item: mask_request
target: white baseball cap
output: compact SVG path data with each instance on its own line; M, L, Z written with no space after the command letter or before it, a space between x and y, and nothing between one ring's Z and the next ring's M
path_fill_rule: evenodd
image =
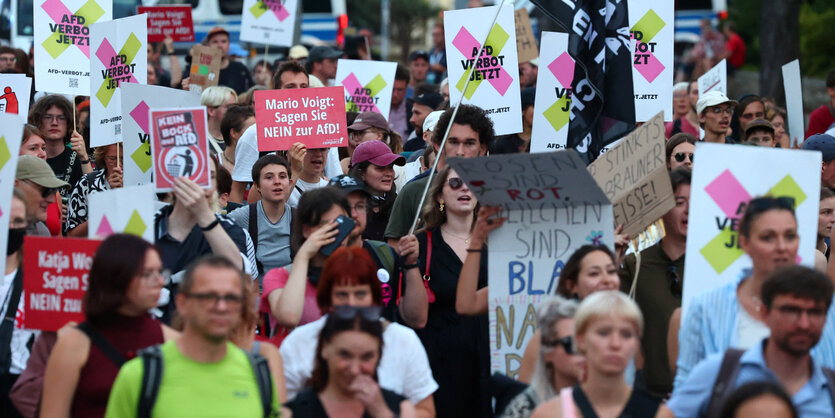
M428 132L434 130L435 126L439 120L444 111L433 111L427 115L424 121L423 126L423 132Z
M739 103L737 101L729 99L725 94L719 91L714 90L703 94L699 98L697 102L697 114L701 114L703 110L709 107L715 106L726 103L730 103L731 105L735 106Z

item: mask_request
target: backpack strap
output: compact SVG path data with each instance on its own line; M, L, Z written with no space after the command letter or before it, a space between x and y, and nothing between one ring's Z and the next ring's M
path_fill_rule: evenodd
M827 367L821 367L822 371L827 382L827 386L830 397L830 400L834 410L835 408L835 370Z
M272 404L273 386L272 376L267 359L256 353L245 352L253 369L257 385L262 406L264 418L268 418L273 416Z
M95 330L89 322L85 321L78 325L77 328L85 334L90 339L92 344L96 346L111 362L119 368L126 362L126 358L103 336L99 332Z
M257 256L258 242L258 226L257 221L258 219L257 202L248 205L249 207L248 232L253 243L254 250L255 254L256 266L258 270L259 276L263 276L264 270L263 263L259 260Z
M366 240L371 247L375 256L379 259L384 268L390 273L390 277L394 278L395 270L395 260L392 248L385 242L373 240Z
M721 409L724 403L723 401L729 393L729 389L733 383L739 370L739 361L745 350L735 349L728 349L725 353L712 391L710 400L707 407L707 412L705 416L713 417L717 417L721 415Z
M140 392L140 397L137 406L137 418L150 418L154 406L158 395L162 377L163 369L163 359L161 350L159 345L155 345L142 350L139 353L142 359L143 367L143 375Z

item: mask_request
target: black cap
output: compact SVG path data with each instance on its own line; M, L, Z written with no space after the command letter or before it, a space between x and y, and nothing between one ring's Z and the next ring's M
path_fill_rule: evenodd
M346 174L342 174L332 178L328 181L328 186L332 186L337 188L341 190L347 194L358 191L370 196L367 190L365 190L363 181Z
M436 110L439 105L444 101L443 96L437 93L425 93L420 95L413 99L414 103L417 103L428 107L432 110Z
M323 46L319 45L321 46L316 46L309 50L307 61L312 62L318 62L322 61L326 59L335 58L339 58L344 54L341 50L327 46Z
M411 62L420 57L424 58L427 61L431 60L429 55L426 51L422 50L418 50L413 52L412 52L409 57L409 62Z

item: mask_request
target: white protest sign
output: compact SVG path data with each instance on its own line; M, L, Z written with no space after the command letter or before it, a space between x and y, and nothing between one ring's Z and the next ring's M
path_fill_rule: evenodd
M786 100L788 132L790 135L790 143L792 146L802 143L805 137L804 118L801 79L799 60L796 59L782 66L783 81Z
M33 13L34 25L34 48L36 89L40 91L73 95L90 95L90 25L98 22L109 21L112 17L112 0L35 0Z
M88 196L89 205L88 228L88 239L103 239L112 234L125 233L139 236L149 242L154 243L154 233L153 224L155 195L153 183L139 186L130 186L93 193Z
M507 216L506 224L489 234L489 307L491 362L491 370L516 378L524 350L537 327L535 311L542 298L555 293L564 264L577 248L587 244L605 245L612 249L614 244L612 207L604 194L587 171L584 163L574 149L549 153L500 155L470 159L451 159L447 161L467 183L481 204L503 206L501 216Z
M797 254L801 264L813 267L817 234L820 185L820 170L822 157L820 152L708 143L698 142L695 154L699 162L694 166L690 197L687 242L688 254L685 260L685 272L682 305L683 311L694 296L705 290L737 280L752 265L751 260L739 247L737 226L751 198L765 196L794 198L800 246Z
M345 87L345 110L349 112L360 112L373 111L379 113L388 121L391 102L395 72L398 64L392 62L357 60L351 60L339 59L336 76L336 84Z
M450 103L457 103L463 93L464 99L462 103L475 105L484 109L493 122L496 136L521 132L522 128L521 111L521 100L518 71L518 60L513 6L504 6L501 11L492 30L489 26L496 16L499 6L492 6L449 11L444 11L444 23L450 90ZM477 57L482 42L486 42L481 55ZM465 92L464 88L469 77L470 80Z
M90 80L91 88L89 92L91 105L89 118L91 146L98 147L122 141L121 85L128 83L147 84L147 16L143 14L95 24L91 28L91 50L93 56L90 60L91 75Z
M296 26L297 0L244 0L242 9L240 37L242 41L281 46L292 46L294 42L294 31Z
M182 108L200 106L200 94L193 92L163 87L129 83L121 86L122 129L123 137L124 163L123 183L127 186L146 184L152 183L152 161L150 145L150 126L147 112L151 109L166 108Z
M11 203L16 173L17 162L23 131L24 122L17 115L0 113L0 251L5 252L7 246L11 212ZM0 264L1 271L5 272L6 257L2 257Z
M672 105L672 93L674 70L674 1L629 0L628 5L630 32L634 42L633 53L633 79L635 103L636 121L641 122L649 120L660 110L664 110L664 121L672 121L673 116Z
M530 153L548 152L566 148L570 116L572 84L574 76L575 63L567 51L568 45L568 33L563 33L543 31L541 37L541 47L539 59L540 68L537 75L537 87L535 97L534 112L531 137Z
M699 97L710 91L718 91L727 95L727 61L724 59L698 78L697 85L698 83Z
M24 123L27 123L32 79L22 74L0 74L0 113L17 114Z

